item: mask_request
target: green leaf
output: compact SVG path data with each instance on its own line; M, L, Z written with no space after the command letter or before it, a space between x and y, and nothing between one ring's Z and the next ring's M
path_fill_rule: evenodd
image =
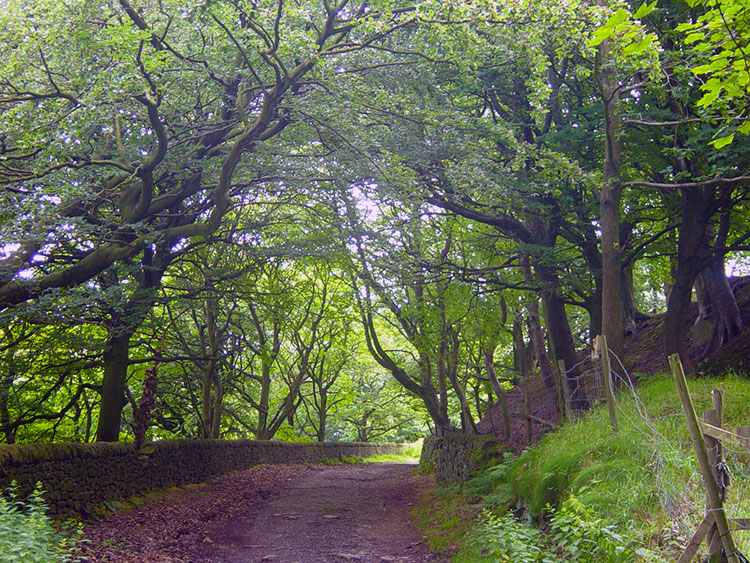
M604 27L615 27L622 23L631 17L631 15L628 11L623 8L620 8L609 18Z
M699 25L694 23L681 23L683 24L679 24L676 28L677 29L675 30L680 32L693 30L699 27Z
M750 121L745 121L742 125L738 127L737 131L740 133L747 135L750 135Z
M656 6L656 0L650 4L648 4L645 2L640 6L633 16L634 19L640 19L653 12Z
M732 143L734 139L735 134L733 133L729 135L712 141L709 143L715 147L713 148L720 149Z
M697 103L697 107L706 107L713 103L717 99L719 95L721 90L712 90L703 95Z
M606 39L612 36L618 26L632 16L627 10L620 8L595 32L594 36L590 41L588 45L592 47L596 46Z
M648 36L643 39L637 43L632 44L627 46L622 52L626 55L634 55L642 53L652 45L652 37Z
M726 59L714 59L711 63L704 65L700 65L692 69L692 72L697 75L704 74L717 71L722 69L726 67L728 63L727 63Z
M589 41L588 46L592 47L596 47L603 41L608 38L612 35L614 31L612 28L607 28L603 27L598 29L595 33L593 38Z

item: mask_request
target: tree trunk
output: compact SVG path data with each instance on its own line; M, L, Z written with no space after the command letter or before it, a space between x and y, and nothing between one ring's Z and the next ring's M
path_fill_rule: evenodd
M530 373L530 359L527 354L527 349L523 334L522 325L517 315L513 322L512 328L513 344L514 362L517 373L522 380L528 377Z
M439 409L439 421L444 427L451 426L449 422L446 424L449 419L448 414L448 396L447 381L444 373L441 373L438 369ZM425 377L423 385L427 392L429 392L429 388L435 390L431 383L431 375ZM431 372L431 366L428 359L427 361L426 368L428 372ZM438 419L434 419L436 423L438 423Z
M685 337L687 332L687 317L692 295L692 291L701 259L706 257L708 250L705 245L705 239L712 211L713 195L701 189L687 189L682 191L682 214L678 237L678 249L674 283L670 292L664 322L663 334L666 357L678 353L687 374L694 375L695 369Z
M541 323L538 304L536 298L532 297L526 302L526 308L528 315L527 323L529 328L529 334L540 371L540 374L546 386L550 387L554 387L554 374L551 361L545 343L544 330Z
M712 304L710 295L705 285L703 278L703 271L696 279L694 285L694 290L697 298L698 308L698 314L694 324L695 327L697 325L702 321L711 319Z
M499 382L494 367L494 348L484 352L484 361L487 373L498 400L500 402L503 419L503 426L504 438L509 441L510 437L510 419L507 406L506 394Z
M631 262L622 268L622 276L621 283L623 310L624 323L626 334L634 334L637 329L637 323L650 317L640 311L636 303L633 279L633 266Z
M221 421L223 410L223 389L220 371L217 370L214 374L213 406L211 416L211 423L209 437L211 439L220 439Z
M319 420L316 438L318 442L325 442L327 421L327 392L321 384L320 393Z
M165 270L172 259L171 250L173 241L161 241L154 252L150 247L144 249L140 264L140 269L134 275L138 283L138 291L111 313L111 321L108 327L108 341L102 355L104 367L99 418L97 428L97 441L119 441L122 409L127 402L125 395L126 376L129 363L129 344L131 338L142 324L155 302L155 288L159 287ZM117 271L112 269L104 276L106 286L115 287L121 283Z
M619 245L619 216L620 188L608 184L602 189L600 209L600 224L602 232L602 314L601 318L602 334L607 337L608 346L615 355L622 357L624 338L623 305L622 297L620 256Z
M201 394L201 422L200 437L204 439L210 439L214 438L213 433L216 395L219 393L216 383L216 374L217 366L215 360L209 360L204 367L202 375Z
M458 368L460 347L458 331L450 327L443 331L443 340L447 346L441 347L441 351L448 352L447 357L447 363L445 367L449 379L459 401L461 412L462 428L464 433L478 433L476 425L471 414L469 404L466 395L465 390L458 379Z
M539 367L541 376L546 385L554 388L554 374L551 360L547 351L537 298L533 295L530 295L526 301L525 306L528 316L527 321L529 329L529 335ZM528 260L525 256L521 263L521 272L527 282L532 283L533 279ZM564 323L567 325L567 316Z
M564 360L567 366L574 367L578 362L571 330L568 321L564 303L560 299L553 290L542 290L542 299L547 330L551 342L555 357Z
M377 363L390 372L392 376L410 392L419 397L423 402L427 411L435 425L434 431L436 436L441 436L453 428L447 413L447 390L445 378L439 378L440 395L436 390L432 380L432 370L430 361L427 355L420 351L418 360L419 372L419 382L415 381L382 347L377 335L371 314L363 309L362 314L362 320L365 331L365 340L370 353Z
M619 100L618 85L612 61L610 39L605 39L600 45L600 64L601 94L604 108L605 140L603 182L600 197L601 258L602 266L602 333L606 336L609 347L616 356L622 357L624 338L624 332L621 279L620 233L620 205L622 190L621 174L622 146L621 139L622 119L617 107Z
M433 388L433 392L425 392L419 396L424 403L427 410L435 425L435 432L437 436L442 436L453 430L453 426L447 414L447 405L443 405L436 395Z
M152 367L147 370L144 382L142 395L137 405L133 402L134 436L134 448L137 452L145 443L155 401L158 383L158 369L159 365L157 360Z
M595 293L592 295L584 299L582 305L589 315L588 337L591 342L599 335L602 333L602 308L601 283L599 287L595 289Z
M679 354L685 373L692 375L695 371L695 367L690 357L690 353L685 336L688 312L692 294L693 278L686 267L682 268L678 267L667 305L667 310L664 317L663 333L665 352L668 357L673 354Z
M504 395L504 391L501 386L494 368L494 348L483 351L483 357L486 371L491 384L492 388L495 393L497 400L501 400Z
M714 324L713 333L708 346L701 355L705 356L716 350L725 344L740 332L743 327L742 316L736 300L725 274L723 260L718 259L711 262L708 267L701 271L698 277L702 291L698 292L701 309L699 319L704 315L710 316Z
M112 334L103 352L104 375L101 390L101 404L97 432L97 442L115 442L119 440L122 410L127 401L125 395L125 389L127 370L129 362L129 343L133 331L127 330Z
M268 423L270 391L271 380L270 371L270 367L266 361L262 360L260 383L260 394L258 402L258 420L256 430L256 438L260 440L264 438Z
M587 408L588 400L583 389L579 387L577 377L580 371L577 367L578 361L571 332L563 302L557 297L553 291L543 291L542 296L546 322L556 359L563 359L566 366L570 366L568 370L569 388L571 396L582 408Z
M10 398L10 393L15 377L15 375L11 369L0 381L0 425L6 444L15 444L15 431L11 421L8 403Z

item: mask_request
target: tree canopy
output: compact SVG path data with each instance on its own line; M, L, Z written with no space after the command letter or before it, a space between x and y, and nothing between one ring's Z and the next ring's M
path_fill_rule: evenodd
M621 357L624 337L650 316L664 313L664 353L679 353L688 368L745 330L724 264L748 274L750 158L748 99L748 7L740 1L587 2L384 0L365 2L230 0L171 2L6 0L0 8L0 325L0 438L7 442L39 440L117 440L150 425L151 436L241 437L297 439L413 439L427 431L472 430L505 389L537 374L550 375L557 359L576 367L582 349L603 332ZM686 342L692 297L710 334L697 354ZM154 401L152 416L144 421L140 401Z

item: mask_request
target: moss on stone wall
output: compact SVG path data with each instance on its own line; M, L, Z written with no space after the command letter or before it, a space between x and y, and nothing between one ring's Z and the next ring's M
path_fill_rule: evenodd
M435 474L437 481L441 483L450 484L463 483L469 479L499 456L502 452L501 446L495 437L489 436L470 435L454 433L443 436L429 436L424 441L420 461L420 467Z
M343 443L302 443L236 440L168 440L146 443L137 453L131 443L104 443L86 444L76 443L52 444L0 445L0 490L7 488L11 482L16 481L22 496L32 491L37 482L41 482L52 515L62 517L92 514L100 504L106 501L125 499L133 495L171 486L203 482L229 472L241 470L260 464L293 463L319 463L325 459L403 453L411 444Z

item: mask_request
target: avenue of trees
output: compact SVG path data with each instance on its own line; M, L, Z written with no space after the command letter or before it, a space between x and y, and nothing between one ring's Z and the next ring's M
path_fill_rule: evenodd
M742 274L750 263L750 8L739 0L571 1L306 0L100 1L5 0L0 9L0 442L143 439L149 437L405 440L458 428L470 433L502 391L532 373L550 374L557 359L575 367L579 350L604 333L617 356L639 321L664 312L664 354L679 353L688 371L696 369L688 351L688 309L692 298L710 329L703 356L725 344L745 327L726 272L729 264Z

